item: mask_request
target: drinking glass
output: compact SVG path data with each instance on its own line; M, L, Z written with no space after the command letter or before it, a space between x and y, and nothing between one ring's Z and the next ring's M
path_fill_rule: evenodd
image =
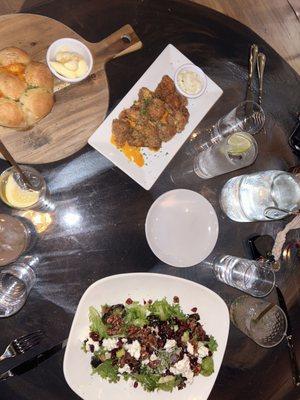
M15 217L5 214L0 214L0 267L8 264L14 261L18 258L25 252L32 248L36 239L35 231L32 225L24 219L19 217Z
M0 318L11 316L20 310L25 303L30 291L35 283L36 277L33 267L39 262L38 257L31 257L27 256L15 263L0 270Z
M252 101L243 101L236 107L226 115L219 119L214 128L212 132L212 137L222 136L226 136L234 132L239 132L241 131L253 135L257 134L263 127L265 122L265 115L263 109L256 103Z
M233 220L240 222L265 221L284 218L291 212L299 211L300 207L300 176L277 170L272 170L268 171L264 171L251 174L238 176L228 180L221 191L220 202L221 207L226 215Z
M204 149L211 146L217 141L234 133L243 132L253 135L257 134L263 127L265 123L265 115L263 109L256 103L252 101L246 101L242 102L227 114L219 119L216 124L211 127L210 129L202 130L192 133L185 147L186 154L191 155L195 155L204 148Z
M213 270L218 280L256 297L263 297L269 294L272 290L275 284L275 278L274 271L267 267L266 269L261 262L241 258L228 255L217 255L213 261Z
M230 311L230 317L233 324L240 330L260 346L267 348L273 347L280 343L285 336L287 328L287 319L285 314L279 306L275 305L261 299L255 299L249 296L246 295L239 297L231 304Z
M207 148L202 150L195 158L194 163L194 170L197 175L203 179L207 179L249 166L254 162L257 156L258 152L257 144L254 138L250 134L243 132L237 132L239 133L234 133L213 144Z
M20 174L16 171L14 167L11 167L4 171L0 176L0 196L3 202L13 208L24 210L25 209L40 208L44 207L46 200L47 189L45 181L42 175L34 169L28 166L20 165L20 167L26 176L35 190L28 188L24 182Z

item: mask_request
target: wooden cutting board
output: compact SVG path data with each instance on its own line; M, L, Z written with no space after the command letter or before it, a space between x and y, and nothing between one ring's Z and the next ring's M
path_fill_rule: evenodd
M60 38L69 37L82 41L92 52L94 59L93 71L87 79L79 83L67 86L57 79L55 81L55 103L51 113L29 130L23 131L7 128L0 126L0 137L17 162L29 164L47 163L57 161L73 154L86 145L88 139L103 120L106 114L108 106L108 86L104 65L109 60L140 49L142 44L130 25L126 25L100 42L96 43L91 43L85 40L81 36L65 25L53 19L39 15L27 14L0 15L0 48L15 46L27 51L33 60L46 62L46 53L49 46L52 42Z

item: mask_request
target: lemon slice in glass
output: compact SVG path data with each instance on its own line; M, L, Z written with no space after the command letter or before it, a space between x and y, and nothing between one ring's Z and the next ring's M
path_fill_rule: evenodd
M27 189L23 189L17 184L12 173L7 180L5 191L5 196L8 203L12 206L18 208L24 208L29 207L35 204L39 199L39 192Z
M227 143L228 145L228 151L231 155L235 155L237 156L242 154L246 152L251 148L252 144L251 140L249 139L248 135L245 134L241 132L242 133L235 133L230 136Z

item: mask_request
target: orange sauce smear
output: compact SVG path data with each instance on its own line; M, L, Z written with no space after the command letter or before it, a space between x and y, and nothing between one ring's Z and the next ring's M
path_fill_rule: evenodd
M21 80L25 80L25 75L24 77L25 71L25 65L20 63L15 63L4 67L0 67L0 72L7 72L19 77Z
M115 139L113 133L111 136L111 143L123 152L126 157L140 167L142 167L144 164L144 159L142 153L141 155L141 150L139 147L131 146L126 142L124 146L120 148L116 145Z

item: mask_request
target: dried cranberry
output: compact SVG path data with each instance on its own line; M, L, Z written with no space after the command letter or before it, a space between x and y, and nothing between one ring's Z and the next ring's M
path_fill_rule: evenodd
M190 310L194 313L198 312L197 311L197 307L194 307Z
M178 296L174 296L173 299L174 304L175 303L179 303L179 297Z
M208 352L208 356L212 356L213 353L210 351Z
M150 361L149 363L149 367L153 369L157 368L160 364L160 360L153 360L155 361Z
M202 366L198 365L193 368L192 369L195 375L199 375L201 371L201 367Z
M157 344L158 348L163 348L165 344L165 340L161 339L158 339Z
M133 386L135 387L133 388L137 388L138 387L138 383L139 382L135 381Z
M152 304L153 302L150 298L148 301L148 304Z
M91 365L93 368L97 368L101 363L101 360L98 358L94 356L93 356L91 360Z
M126 305L127 304L129 305L133 303L133 300L130 298L129 297L126 301Z
M97 341L99 341L99 334L96 332L90 332L89 336L92 340L96 342Z
M94 345L90 344L89 343L90 352L92 352L93 353L95 348Z

